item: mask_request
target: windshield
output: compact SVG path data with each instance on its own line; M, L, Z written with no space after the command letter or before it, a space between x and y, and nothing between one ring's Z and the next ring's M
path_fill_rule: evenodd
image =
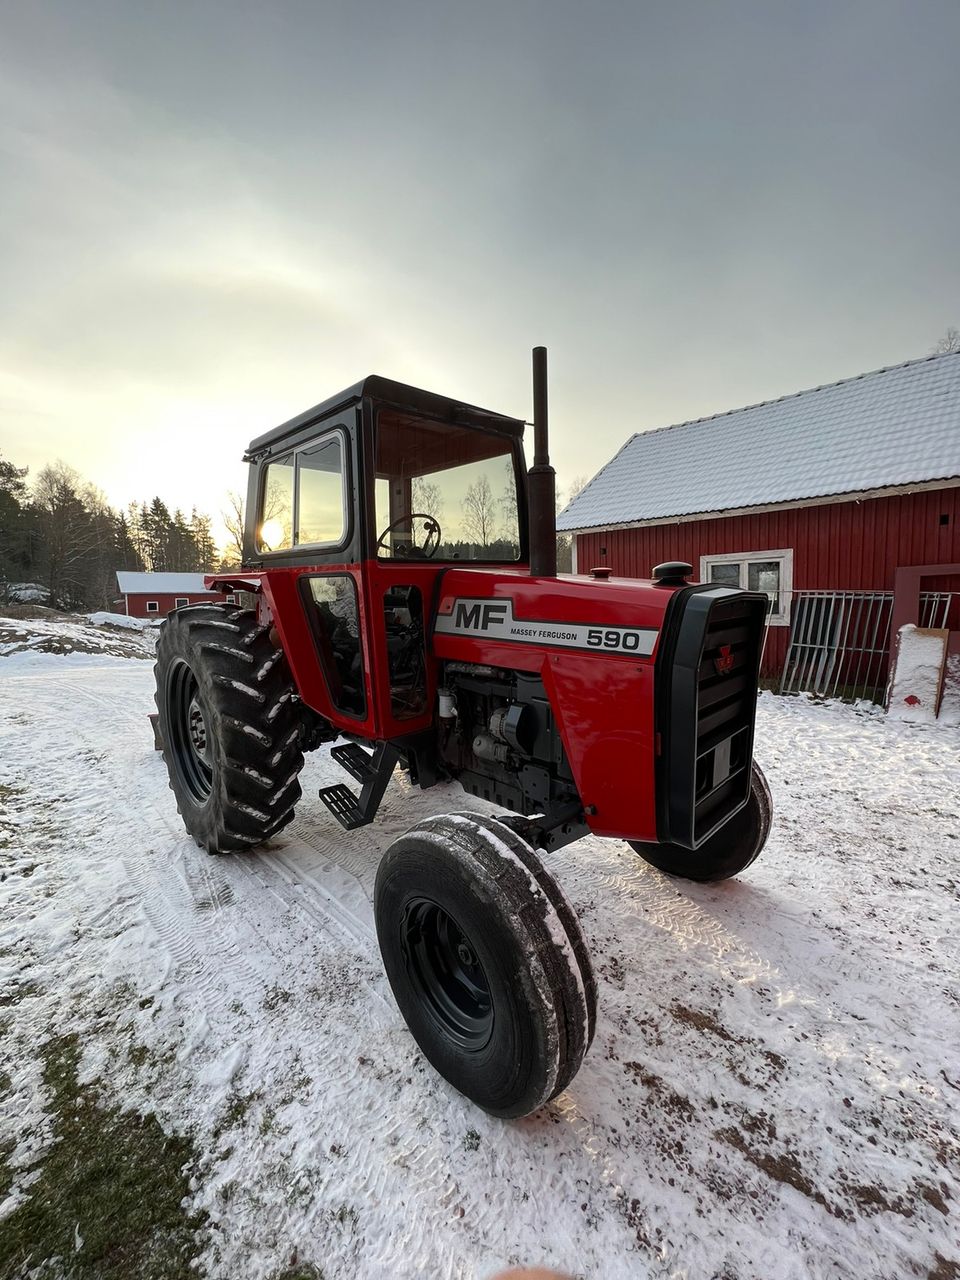
M378 416L375 481L377 556L418 559L426 558L494 561L517 560L520 555L517 478L511 439L497 434L415 418L396 410L382 410Z

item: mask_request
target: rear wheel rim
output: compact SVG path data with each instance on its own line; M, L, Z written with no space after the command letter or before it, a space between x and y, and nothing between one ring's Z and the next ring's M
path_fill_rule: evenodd
M205 804L212 792L211 741L205 710L195 674L186 662L180 661L171 667L168 677L166 699L168 738L172 760L179 776L190 796L198 804Z
M493 1032L494 1014L489 984L475 947L453 917L431 899L417 898L406 903L401 918L401 945L405 968L421 1005L439 1032L466 1052L478 1053L487 1045Z

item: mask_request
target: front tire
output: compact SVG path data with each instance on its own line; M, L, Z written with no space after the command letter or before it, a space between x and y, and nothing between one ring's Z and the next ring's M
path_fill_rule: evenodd
M628 841L632 849L646 861L666 874L699 882L713 882L733 877L753 863L762 851L771 830L773 809L770 791L763 773L757 764L753 762L750 795L746 805L700 848L693 850L675 844Z
M572 908L529 844L494 819L478 814L451 814L426 819L390 846L378 869L374 900L377 932L385 969L399 1007L420 1049L440 1074L481 1108L502 1118L528 1115L567 1087L580 1066L593 1035L596 1009L595 985L586 947Z
M303 761L295 693L283 653L270 643L267 627L259 624L253 611L213 604L188 607L170 614L160 630L155 671L159 731L171 786L186 829L202 847L216 854L248 849L261 843L290 823L301 792L298 777Z

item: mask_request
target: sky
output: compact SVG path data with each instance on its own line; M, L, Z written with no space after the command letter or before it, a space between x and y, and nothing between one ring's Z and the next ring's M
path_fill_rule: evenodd
M597 471L632 432L703 416L927 354L949 325L960 325L959 5L955 0L612 2L456 0L230 3L0 2L0 454L31 471L61 457L121 504L158 493L171 505L220 512L226 490L244 488L243 450L250 438L373 372L516 416L531 417L530 347L550 348L551 447L560 487Z

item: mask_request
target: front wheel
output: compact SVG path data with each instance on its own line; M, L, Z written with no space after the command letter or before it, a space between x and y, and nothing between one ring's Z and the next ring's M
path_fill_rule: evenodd
M700 882L718 881L735 876L756 860L766 843L772 824L772 799L767 782L759 766L755 762L752 766L750 795L746 805L700 848L691 850L676 844L628 841L632 849L650 864L667 874Z
M485 1110L502 1118L527 1115L567 1087L579 1068L593 1035L596 1007L595 985L586 946L572 908L531 847L497 820L478 814L451 814L425 819L388 849L378 869L374 901L377 932L385 969L401 1012L424 1055L453 1086Z

